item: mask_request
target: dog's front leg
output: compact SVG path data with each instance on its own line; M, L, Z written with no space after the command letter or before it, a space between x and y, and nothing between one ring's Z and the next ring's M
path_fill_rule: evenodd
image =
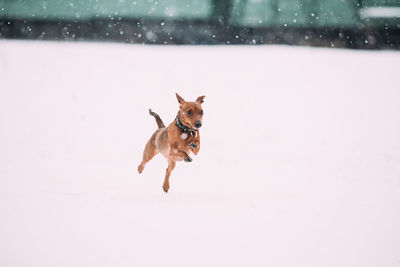
M196 156L198 152L199 152L200 148L200 142L199 140L195 140L190 143L191 150Z
M183 160L186 162L191 162L192 160L186 152L178 149L179 148L175 145L172 145L170 151L170 157L176 161L180 161Z

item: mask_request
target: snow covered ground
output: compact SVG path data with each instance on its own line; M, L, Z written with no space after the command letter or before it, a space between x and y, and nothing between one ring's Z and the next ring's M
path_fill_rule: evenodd
M202 47L144 46L113 44L10 41L1 40L0 45L0 267L105 266L333 266L388 267L400 265L400 53L271 46ZM160 155L151 161L141 175L136 172L145 143L156 128L155 121L146 113L149 107L159 113L166 123L173 120L178 108L175 91L189 101L205 93L203 128L201 132L201 151L192 163L179 163L172 174L170 192L166 195L161 189L167 162Z

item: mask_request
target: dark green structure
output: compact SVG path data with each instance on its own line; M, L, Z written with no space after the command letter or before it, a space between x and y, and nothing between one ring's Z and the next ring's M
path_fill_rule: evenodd
M356 3L352 1L313 0L270 0L248 1L235 1L236 5L233 10L233 21L238 24L257 27L258 26L275 26L288 27L288 26L309 28L320 27L338 27L347 28L356 27L359 22L358 8Z
M142 18L140 17L157 18L207 18L211 13L211 6L209 1L177 0L155 0L151 1L145 0L0 0L0 7L5 8L0 14L3 16L9 16L17 18L36 18L47 19L70 20L83 20L98 17L102 18L113 17Z
M346 35L345 31L381 36L381 31L400 32L400 0L0 0L0 37L16 37L33 36L34 33L18 31L17 27L23 25L33 29L39 25L66 25L70 27L88 27L88 30L99 30L103 31L99 36L92 34L94 39L110 38L114 40L120 38L112 31L125 32L131 30L133 34L134 28L126 26L130 23L148 24L155 33L164 32L164 27L157 30L159 22L170 27L169 35L178 34L170 28L182 28L197 29L196 38L202 43L234 43L241 39L243 43L267 43L274 38L268 35L267 31L271 34L276 35L279 40L286 42L287 37L279 35L289 32L303 34L307 31L323 33L327 36L335 32ZM75 36L81 36L86 39L87 34L79 30ZM182 43L187 43L184 36L178 35L174 40L183 39ZM136 42L137 39L125 38L125 41ZM231 34L239 35L243 38L233 38ZM111 25L103 26L107 21L112 21ZM160 38L151 41L157 43L164 38ZM43 31L44 35L49 35L51 31ZM263 34L254 34L262 30ZM223 39L221 35L228 35ZM213 31L218 34L209 34ZM110 28L108 32L106 27Z
M300 27L337 27L348 28L357 27L363 18L374 23L388 23L393 26L399 23L400 13L396 15L370 18L362 17L363 11L369 8L400 8L400 0L365 0L361 1L351 0L240 0L222 1L200 0L0 0L0 17L7 17L29 19L85 20L93 18L121 17L128 18L154 18L177 19L218 19L220 15L222 19L236 25L256 27L275 26L285 27L289 26Z

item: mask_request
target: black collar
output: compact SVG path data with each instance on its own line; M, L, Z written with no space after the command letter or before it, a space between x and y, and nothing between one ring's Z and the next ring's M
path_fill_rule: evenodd
M179 128L183 131L186 132L195 133L199 130L196 129L193 129L188 127L181 122L179 118L179 111L176 117L175 122L178 128Z

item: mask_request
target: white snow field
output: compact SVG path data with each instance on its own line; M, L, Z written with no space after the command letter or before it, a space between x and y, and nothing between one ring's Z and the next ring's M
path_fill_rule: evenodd
M116 44L13 41L1 40L0 45L0 267L141 266L226 266L385 267L400 266L400 52L364 51L276 46L185 46L149 46ZM175 118L178 108L175 91L189 101L205 94L203 126L201 130L201 150L192 163L179 162L172 174L170 191L167 195L161 190L167 162L160 154L149 163L141 175L136 172L145 144L156 128L156 122L147 112L150 107L160 114L166 124Z

